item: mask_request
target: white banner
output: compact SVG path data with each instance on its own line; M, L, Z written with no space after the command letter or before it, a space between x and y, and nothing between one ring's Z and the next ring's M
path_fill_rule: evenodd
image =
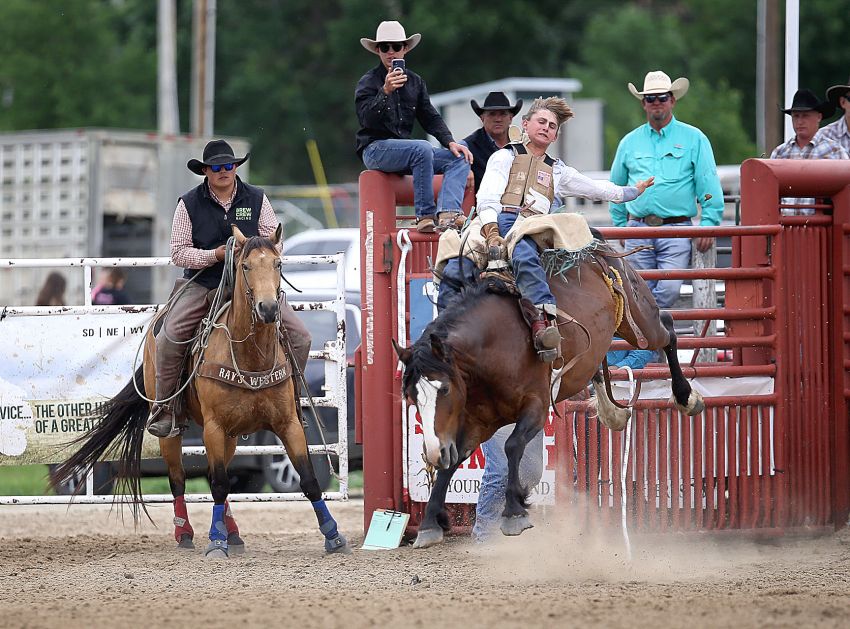
M18 465L59 462L68 457L68 451L59 452L59 447L91 428L99 406L119 392L131 379L135 356L153 312L129 313L114 314L13 316L0 320L0 344L4 348L4 358L0 363L0 464ZM153 455L157 454L155 443Z

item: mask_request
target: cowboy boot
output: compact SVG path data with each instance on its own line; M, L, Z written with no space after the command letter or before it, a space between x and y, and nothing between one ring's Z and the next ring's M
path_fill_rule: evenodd
M148 432L153 435L160 438L167 438L179 435L182 432L180 424L174 421L174 414L171 405L167 403L160 403L156 402L151 405L151 410L146 427Z
M551 362L555 360L559 353L561 338L556 321L549 319L544 311L538 307L537 313L537 317L532 323L531 331L534 344L540 358L544 362Z

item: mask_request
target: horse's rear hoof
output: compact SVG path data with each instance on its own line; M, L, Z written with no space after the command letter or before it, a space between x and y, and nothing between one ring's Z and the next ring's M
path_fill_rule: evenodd
M420 528L413 546L415 548L426 548L442 542L444 536L442 528L432 529L422 529Z
M194 550L195 548L192 537L189 534L185 533L181 535L181 536L178 546L179 549Z
M325 549L327 554L350 554L351 550L347 543L346 539L342 534L338 534L334 539L325 539Z
M676 401L675 397L671 397L671 401L673 401L678 409L683 413L689 416L694 416L703 412L705 408L704 400L698 392L692 390L687 402L687 406L683 406Z
M500 529L505 536L516 536L521 534L525 530L533 527L527 514L519 516L503 517L502 516Z
M245 552L245 547L244 540L236 533L229 533L228 536L227 542L229 554L233 555L242 554Z
M210 542L205 551L205 558L214 559L226 559L229 558L227 541L215 540Z

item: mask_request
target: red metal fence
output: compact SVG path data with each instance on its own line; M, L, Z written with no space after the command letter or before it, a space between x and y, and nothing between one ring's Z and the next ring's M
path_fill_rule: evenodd
M843 525L850 509L848 406L850 383L850 165L830 161L749 160L742 165L742 226L715 228L610 228L602 230L606 237L669 235L692 237L697 235L732 236L732 268L641 272L645 278L725 279L725 305L720 308L673 311L674 319L725 321L725 337L680 337L679 347L732 349L732 363L686 365L686 377L740 378L754 376L773 378L774 393L706 398L706 412L689 419L664 400L642 400L636 405L630 428L630 454L623 482L624 433L613 433L585 416L585 403L565 403L565 421L555 421L557 499L570 501L589 521L620 522L624 489L629 527L647 530L761 529L772 530ZM361 175L363 342L358 359L358 440L363 440L366 525L374 508L405 509L416 523L424 504L411 501L402 483L402 414L396 358L389 342L399 327L399 255L396 205L410 205L412 190L400 177L369 171ZM427 275L428 259L436 254L436 237L410 233L411 246L401 282ZM780 216L780 196L825 197L813 216ZM640 379L668 378L667 367L655 367L635 372ZM453 512L456 525L468 524L471 507L459 504ZM409 313L403 311L401 321L409 323Z

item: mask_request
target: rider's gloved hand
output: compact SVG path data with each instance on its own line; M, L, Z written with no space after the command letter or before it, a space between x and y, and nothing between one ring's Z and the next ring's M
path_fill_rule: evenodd
M499 234L498 225L493 221L482 226L481 230L481 234L485 239L488 249L488 256L490 260L507 260L507 252L505 239Z

